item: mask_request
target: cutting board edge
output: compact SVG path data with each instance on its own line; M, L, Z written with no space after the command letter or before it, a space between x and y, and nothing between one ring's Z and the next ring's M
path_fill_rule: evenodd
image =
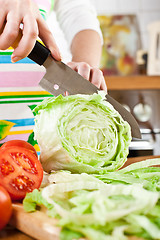
M41 240L47 239L48 240L59 240L60 231L61 231L60 227L57 227L56 225L57 221L58 220L49 218L44 212L38 211L30 213L25 212L23 208L23 205L19 203L14 203L13 205L12 203L13 209L13 213L9 224L13 226L24 233L34 238Z

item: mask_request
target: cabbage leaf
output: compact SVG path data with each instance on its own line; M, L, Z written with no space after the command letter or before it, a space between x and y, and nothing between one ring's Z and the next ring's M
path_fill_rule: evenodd
M94 176L106 183L119 184L117 183L129 184L138 183L142 185L145 189L153 191L160 191L160 167L156 166L160 164L160 158L155 158L153 159L149 159L145 160L135 163L131 164L128 166L124 168L114 172L110 172L103 174L95 174Z
M105 100L105 93L101 90L98 94L88 95L75 95L62 97L62 95L46 99L34 109L35 117L35 126L34 130L35 136L41 151L40 160L45 171L49 172L52 170L68 170L74 173L80 173L84 172L89 173L104 173L108 171L113 171L120 168L124 163L126 161L129 150L129 145L131 141L131 130L129 125L113 107L110 103Z
M27 195L23 202L24 208L28 212L36 210L35 203L39 206L46 206L48 216L58 219L58 224L62 229L60 237L61 240L72 239L77 239L81 236L91 240L128 240L127 236L133 235L148 239L160 239L160 194L156 191L151 191L144 189L143 185L139 183L131 184L107 184L91 175L85 173L79 174L72 174L66 171L60 171L50 174L49 179L50 184L39 191L35 190ZM35 195L39 195L36 199ZM31 206L33 203L33 209Z

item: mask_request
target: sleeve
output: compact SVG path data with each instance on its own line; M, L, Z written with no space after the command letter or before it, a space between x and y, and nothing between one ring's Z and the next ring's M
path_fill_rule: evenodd
M95 9L90 0L56 0L55 3L54 8L56 15L57 19L62 30L63 31L67 41L69 45L70 46L75 35L79 32L83 30L89 29L94 30L99 33L101 40L102 44L103 43L103 39L101 31L99 22L97 18L97 14Z

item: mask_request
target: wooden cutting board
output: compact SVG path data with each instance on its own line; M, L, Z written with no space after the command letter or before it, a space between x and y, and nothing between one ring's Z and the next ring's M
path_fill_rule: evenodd
M30 240L25 238L26 236L27 235L31 237L30 239L34 239L45 240L43 239L50 240L59 240L59 235L61 230L60 228L56 226L57 220L52 218L50 218L43 212L38 211L36 212L30 213L26 213L23 209L23 208L22 204L13 204L13 213L12 218L10 222L10 224L22 232L27 234L20 238L22 240ZM131 237L130 236L129 240L142 240L141 238ZM14 240L13 236L11 240ZM17 237L15 237L15 240L17 240ZM80 240L86 240L81 238Z
M50 218L43 212L38 211L31 213L26 213L23 209L23 207L21 203L14 203L13 206L13 213L12 217L10 221L10 225L14 227L14 230L13 228L11 229L7 227L4 231L0 232L0 239L5 240L31 240L35 239L44 240L44 239L49 240L59 240L59 235L61 230L60 228L56 226L57 220L55 219ZM128 160L125 165L126 166L134 162L142 161L143 160L149 158L153 158L152 156L148 156L146 157L142 157L132 158L128 159ZM130 236L129 240L142 240L141 238L131 237ZM155 156L158 157L160 156Z
M59 234L61 229L58 227L56 227L57 220L52 218L50 218L43 212L38 211L31 213L26 213L23 209L23 205L18 203L14 203L16 204L13 204L13 214L11 219L10 224L19 230L34 238L41 240L47 239L48 240L58 240L59 238Z

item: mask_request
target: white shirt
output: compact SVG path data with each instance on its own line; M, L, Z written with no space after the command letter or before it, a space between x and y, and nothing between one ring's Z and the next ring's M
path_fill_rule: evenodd
M91 29L96 31L101 35L100 25L99 24L99 20L98 22L96 11L90 0L55 0L54 11L55 9L56 16L60 26L64 33L69 44L70 45L74 36L80 31L86 29Z
M95 8L90 0L54 0L54 4L53 6L53 0L34 0L38 5L40 9L41 13L46 12L46 19L49 27L53 35L60 50L62 57L62 61L66 62L71 60L70 47L73 39L75 35L79 32L83 30L88 29L94 30L98 32L101 38L102 43L103 39L101 31L99 22L97 18L97 14ZM52 4L54 9L51 9Z

